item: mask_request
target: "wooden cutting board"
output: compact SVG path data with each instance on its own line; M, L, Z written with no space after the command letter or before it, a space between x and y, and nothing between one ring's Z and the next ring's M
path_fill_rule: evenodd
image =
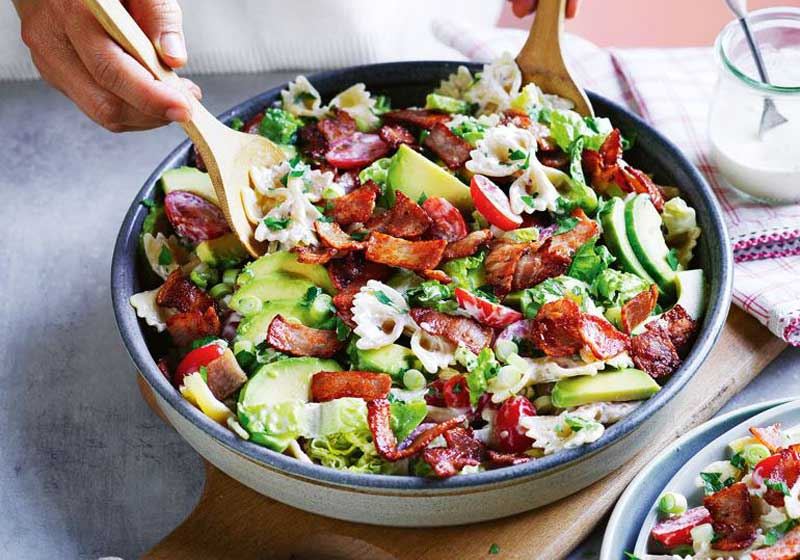
M753 379L786 345L753 319L735 307L730 314L723 334L703 367L661 417L673 419L654 436L652 445L619 470L577 494L540 509L508 518L469 526L423 529L397 529L350 523L326 518L298 510L265 497L240 484L206 463L206 483L197 506L187 519L144 557L150 560L258 560L270 558L359 559L465 559L480 558L557 560L563 558L586 537L613 505L628 483L655 454L680 435L712 416L719 408ZM146 384L142 381L145 397L152 405L153 401ZM497 555L489 555L492 544L498 547Z

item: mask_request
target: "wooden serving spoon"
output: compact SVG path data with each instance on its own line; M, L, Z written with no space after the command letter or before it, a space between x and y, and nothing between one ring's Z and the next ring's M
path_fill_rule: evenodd
M557 95L573 102L575 111L584 116L594 116L594 112L586 93L576 82L565 63L561 45L567 0L539 0L534 20L526 42L517 56L516 61L522 72L523 84L534 83L546 93Z
M263 136L237 132L221 122L191 95L186 93L191 102L192 119L182 125L187 134L197 147L204 161L227 222L250 254L255 257L265 254L265 244L254 239L254 230L245 214L241 196L242 189L249 187L249 170L253 165L271 166L286 159L284 153L273 143ZM152 43L118 0L82 0L86 6L113 39L127 52L135 58L158 79L182 91L186 90L179 76L161 62Z

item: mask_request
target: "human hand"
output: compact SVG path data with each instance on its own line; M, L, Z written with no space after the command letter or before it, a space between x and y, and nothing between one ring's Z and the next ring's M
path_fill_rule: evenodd
M32 60L45 80L68 97L91 119L112 132L118 132L156 128L172 121L185 122L191 117L190 94L199 99L202 95L199 86L184 78L185 93L157 80L138 62L115 43L80 0L15 0L21 23L22 39L31 51ZM182 14L176 0L128 0L124 5L155 46L162 61L173 69L183 66L187 58L182 26Z
M512 4L512 12L518 17L524 17L535 12L539 0L509 0ZM579 0L567 0L566 7L566 18L572 18L576 16Z

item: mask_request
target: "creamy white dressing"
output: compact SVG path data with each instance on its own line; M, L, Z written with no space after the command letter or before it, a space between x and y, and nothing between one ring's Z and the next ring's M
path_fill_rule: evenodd
M733 78L723 77L717 89L710 116L709 131L712 155L719 169L728 181L739 190L758 198L789 202L800 200L800 98L800 94L788 94L771 96L778 110L789 122L772 129L759 139L758 134L764 97L756 92L728 83ZM800 87L800 45L777 50L764 48L765 59L770 70L773 81L780 84Z

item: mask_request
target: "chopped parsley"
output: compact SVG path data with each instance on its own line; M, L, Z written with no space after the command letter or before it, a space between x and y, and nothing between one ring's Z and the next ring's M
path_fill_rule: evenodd
M365 230L361 230L363 231L355 231L350 234L350 238L351 237L357 241L361 241L365 239L369 233L369 231Z
M323 293L322 289L316 286L311 286L306 292L300 302L300 306L307 308L311 307L316 298Z
M538 196L538 192L531 195L522 195L521 198L522 202L527 206L531 208L534 208L535 201L534 199Z
M569 428L574 432L577 432L583 429L592 427L595 423L595 422L576 416L567 415L564 417L564 421Z
M276 218L268 216L263 221L264 225L271 231L276 231L285 229L290 224L290 218Z
M634 555L634 554L627 551L624 551L623 553L626 559L629 560L641 560L638 556Z
M766 531L764 535L764 544L767 546L771 546L777 543L784 534L798 525L799 521L794 519L789 519L775 526Z
M219 339L213 336L208 336L198 339L194 340L191 344L191 349L193 350L207 345Z
M509 159L513 161L522 160L523 160L527 157L524 151L517 149L509 149Z
M558 226L554 234L555 235L565 233L573 229L579 222L578 218L572 217L570 216L568 217L559 218L557 222Z
M166 246L162 246L161 250L158 257L158 264L162 266L166 266L173 263L173 257L170 249Z
M340 341L346 341L351 333L351 328L345 323L337 315L334 320L337 339Z
M375 99L375 104L372 110L374 114L379 115L387 112L391 110L391 100L388 96L384 95L378 95Z
M231 120L230 126L233 130L240 131L244 126L244 122L241 118L237 117L236 117Z
M378 290L373 292L373 294L378 301L382 304L386 305L390 307L395 308L395 306L391 299L382 291Z
M701 472L699 475L703 483L704 491L706 495L711 495L734 483L736 481L731 477L723 481L720 473L712 472Z
M493 555L499 554L500 550L500 546L495 543L494 543L490 545L488 552L488 554Z
M153 209L156 205L155 201L151 199L144 199L139 203L149 209Z
M198 371L200 375L204 382L208 383L208 376L207 367L205 366L201 366Z
M747 470L747 465L746 460L741 452L736 452L730 459L731 465L740 470Z
M789 496L790 492L787 484L783 481L776 481L767 479L769 480L765 480L765 484L768 489L781 493L785 496Z
M420 205L421 205L428 199L428 195L424 192L423 192L418 199L417 203Z

